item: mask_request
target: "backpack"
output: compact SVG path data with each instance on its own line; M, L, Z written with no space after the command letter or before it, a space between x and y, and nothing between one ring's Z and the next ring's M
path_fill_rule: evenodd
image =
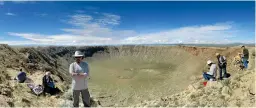
M39 95L43 93L43 86L39 85L36 85L31 83L26 85L31 89L31 91L37 95Z
M39 94L43 93L43 87L41 85L37 85L35 86L34 86L33 90L32 88L33 92L37 95L41 95Z
M52 88L56 88L55 87L54 81L53 83L52 81L47 84L47 85Z
M227 61L225 56L221 56L220 59L224 62L226 63Z

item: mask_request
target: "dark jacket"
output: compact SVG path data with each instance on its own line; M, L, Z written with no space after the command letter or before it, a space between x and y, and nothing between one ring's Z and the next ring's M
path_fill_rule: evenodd
M50 76L47 80L47 78L46 74L43 78L42 85L43 83L44 88L46 88L50 87L49 84L49 83L53 83L53 80Z
M218 64L219 68L223 68L226 67L227 63L226 61L226 57L224 56L219 56L218 58L217 56L218 62Z
M246 49L243 49L243 54L245 59L249 59L249 53L248 49L244 48Z
M48 84L53 83L54 85L53 79L51 77L47 78L46 74L43 78L43 82L42 80L43 84L42 82L44 88L43 93L45 96L45 93L51 93L49 94L53 95L60 92L60 90L59 89L55 87L52 87Z
M17 76L18 79L17 80L24 82L26 79L26 73L24 72L19 72Z

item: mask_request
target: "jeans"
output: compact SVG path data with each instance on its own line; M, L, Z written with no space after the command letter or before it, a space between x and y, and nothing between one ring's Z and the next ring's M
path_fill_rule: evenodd
M246 69L248 68L248 61L247 63L248 59L244 58L242 60L245 70Z
M224 67L219 67L219 78L221 81L223 77L226 78L227 78L227 75L226 66L222 66ZM222 77L222 71L224 75Z
M86 90L73 90L73 107L79 107L79 100L80 92L82 94L82 98L84 106L85 107L90 107L90 95L88 89L84 89Z
M208 74L205 72L204 71L203 76L205 80L209 80L215 77L213 77L213 76Z

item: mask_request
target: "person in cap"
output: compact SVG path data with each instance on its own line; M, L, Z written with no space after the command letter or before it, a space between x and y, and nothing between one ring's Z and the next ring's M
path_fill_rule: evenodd
M242 59L245 70L246 68L247 70L248 66L249 52L248 49L244 47L246 46L242 45L241 48L242 48L242 52L243 56Z
M16 77L13 79L16 80L20 83L24 83L26 81L27 77L26 73L21 70L23 69L20 69L20 71Z
M219 79L222 80L224 79L222 78L227 78L227 74L226 65L227 67L226 57L222 55L219 54L221 53L216 53L217 61L218 61L219 73Z
M210 60L208 60L207 63L208 66L210 67L209 72L203 72L203 76L205 80L216 80L217 71L217 67L215 63L214 63Z
M78 51L77 50L73 56L74 57L76 61L70 64L69 71L72 77L72 81L73 99L73 106L75 107L79 107L79 99L80 93L82 94L82 98L84 106L85 107L90 107L90 94L88 88L88 79L90 74L89 73L89 66L86 62L82 61L84 58L84 54L81 53L83 52Z

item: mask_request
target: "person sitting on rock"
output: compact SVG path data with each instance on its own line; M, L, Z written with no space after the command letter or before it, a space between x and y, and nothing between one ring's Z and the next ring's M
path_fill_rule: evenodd
M20 69L20 71L16 77L13 79L16 80L20 83L24 83L25 82L27 78L26 73L21 70L23 69Z
M43 84L42 82L44 88L44 92L43 92L45 96L45 93L50 93L48 94L54 95L60 92L60 91L57 87L56 88L54 83L53 80L50 75L52 74L50 72L46 72L45 76L43 78L43 82L42 80Z
M217 65L210 60L208 60L207 63L208 66L210 66L209 72L203 72L203 76L205 80L216 80L217 66Z

